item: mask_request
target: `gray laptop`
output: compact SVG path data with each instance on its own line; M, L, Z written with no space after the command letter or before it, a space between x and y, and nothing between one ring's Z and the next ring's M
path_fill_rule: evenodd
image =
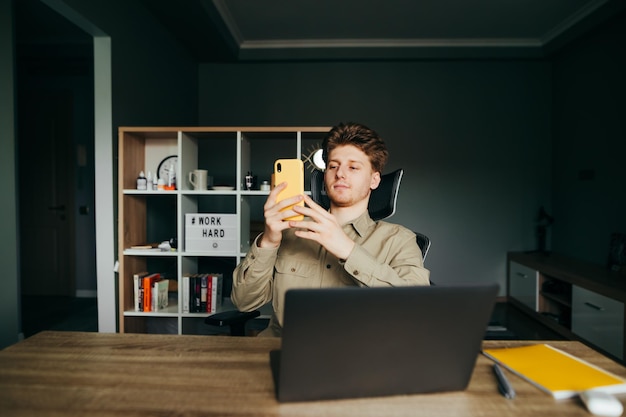
M270 357L278 401L285 402L395 395L464 390L468 385L492 311L498 290L498 284L478 284L474 285L440 285L427 287L299 289L286 292L284 323L281 350L271 352Z

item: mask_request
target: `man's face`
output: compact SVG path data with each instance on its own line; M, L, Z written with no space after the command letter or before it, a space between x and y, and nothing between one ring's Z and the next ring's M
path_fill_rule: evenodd
M370 160L366 154L358 148L352 145L345 145L336 148L329 153L327 166L324 176L326 191L331 201L335 206L344 207L350 207L364 200L368 200L371 190L377 188L380 182L380 172L373 172Z

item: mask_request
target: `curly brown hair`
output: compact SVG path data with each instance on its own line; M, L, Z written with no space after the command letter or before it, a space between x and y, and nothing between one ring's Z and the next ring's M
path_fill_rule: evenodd
M382 138L373 130L364 125L356 123L351 122L347 123L340 123L332 128L328 133L322 142L323 158L326 164L328 164L328 156L332 150L340 146L348 145L352 145L358 148L368 156L374 172L378 172L382 174L384 167L388 159L389 154L386 146Z

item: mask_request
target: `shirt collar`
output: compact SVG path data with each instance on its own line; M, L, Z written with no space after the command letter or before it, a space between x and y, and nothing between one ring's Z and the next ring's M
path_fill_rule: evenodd
M367 209L365 212L355 219L345 224L344 227L348 226L352 226L352 227L360 237L363 237L364 235L371 226L375 224L369 215Z

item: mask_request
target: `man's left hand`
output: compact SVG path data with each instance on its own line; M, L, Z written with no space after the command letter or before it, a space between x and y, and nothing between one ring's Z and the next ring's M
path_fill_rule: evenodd
M301 221L289 221L289 227L296 228L295 235L301 238L309 239L317 242L321 245L328 251L340 259L347 259L354 247L355 243L350 237L346 235L341 226L333 215L325 209L313 201L309 196L305 195L304 200L307 207L295 206L292 210L309 218L309 219Z

